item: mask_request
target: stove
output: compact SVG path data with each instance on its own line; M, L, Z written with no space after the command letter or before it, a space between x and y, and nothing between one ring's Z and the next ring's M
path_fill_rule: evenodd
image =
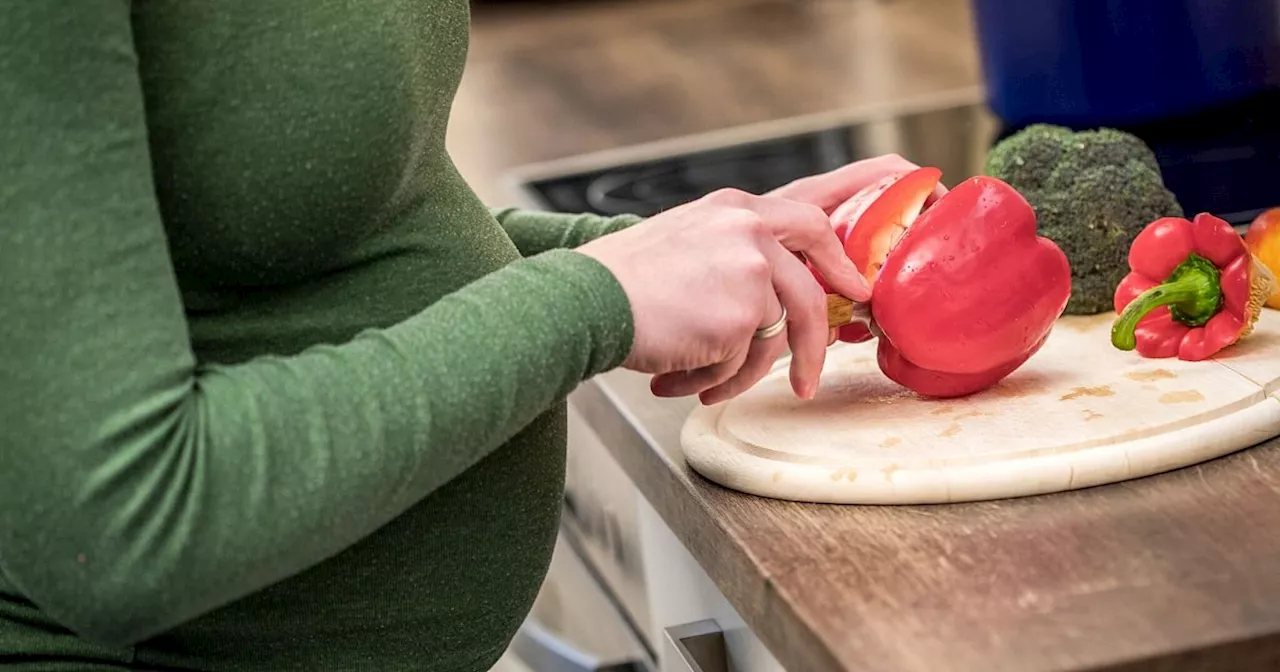
M936 100L876 111L807 117L635 147L526 168L513 175L514 186L530 207L555 211L649 216L727 186L759 194L805 176L831 170L852 161L895 152L918 164L940 167L945 184L955 184L980 172L986 152L995 141L1019 129L1004 126L990 112L979 91L968 91ZM1280 205L1280 94L1270 94L1198 115L1127 129L1145 140L1156 154L1167 183L1189 214L1210 211L1243 229L1262 210Z

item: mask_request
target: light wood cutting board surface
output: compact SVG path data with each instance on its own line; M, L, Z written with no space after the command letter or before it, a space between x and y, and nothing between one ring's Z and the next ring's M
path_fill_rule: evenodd
M830 349L820 391L813 401L797 400L789 388L786 358L751 391L720 405L695 409L683 428L682 442L688 464L708 479L730 488L767 497L825 503L912 504L970 501L1048 493L1115 482L1191 465L1255 445L1280 433L1280 311L1265 310L1255 333L1212 361L1153 360L1112 348L1108 338L1113 315L1062 318L1041 351L1019 370L987 392L956 400L924 400L884 377L875 363L875 343L837 344Z

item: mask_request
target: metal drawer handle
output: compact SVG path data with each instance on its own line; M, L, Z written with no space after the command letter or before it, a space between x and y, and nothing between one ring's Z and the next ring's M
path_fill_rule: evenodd
M715 621L709 619L665 629L664 633L666 642L668 658L675 663L682 663L681 672L731 672L726 651L723 632Z

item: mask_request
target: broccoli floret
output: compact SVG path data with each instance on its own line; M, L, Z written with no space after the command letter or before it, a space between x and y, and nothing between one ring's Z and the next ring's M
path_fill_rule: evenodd
M1156 218L1184 215L1174 195L1165 187L1154 153L1137 137L1112 129L1073 132L1063 127L1041 124L1030 126L998 143L989 153L983 172L1006 182L1022 193L1036 212L1039 232L1059 245L1071 263L1073 288L1065 313L1080 315L1095 314L1112 310L1115 289L1126 274L1128 250L1137 234Z
M1002 140L988 153L983 171L987 175L1000 178L1021 191L1038 189L1042 187L1053 167L1057 165L1070 143L1073 133L1064 127L1036 124Z

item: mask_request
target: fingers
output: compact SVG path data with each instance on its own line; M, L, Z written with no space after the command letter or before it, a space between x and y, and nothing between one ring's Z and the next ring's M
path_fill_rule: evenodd
M827 321L825 294L807 268L777 244L770 255L774 268L773 283L779 299L788 312L788 341L792 352L791 383L797 395L804 399L810 399L816 391L823 366L830 332Z
M741 366L731 378L720 384L699 392L700 402L706 405L713 405L734 397L749 389L769 373L774 363L784 352L787 341L781 334L772 338L753 341Z
M743 347L735 348L732 355L726 360L712 365L689 371L675 372L658 376L651 381L651 391L657 396L681 396L699 394L705 404L709 405L736 395L758 381L781 352L786 340L779 334L767 339L751 338ZM782 305L777 295L772 292L765 292L764 300L766 304L763 314L767 316L760 328L772 325L782 318ZM760 373L744 385L744 376L750 378L757 369Z
M832 171L803 178L772 191L768 195L798 202L818 207L828 214L863 188L888 176L913 170L920 167L896 154L890 154L853 162ZM944 187L942 193L938 193L939 198L945 191Z
M812 206L779 198L746 195L743 206L755 213L773 238L789 251L801 253L817 268L834 291L856 301L868 301L871 295L870 286L846 254L825 213Z
M707 232L726 243L717 249L733 252L720 261L731 280L724 304L734 308L715 320L718 333L703 354L688 362L696 368L665 372L651 379L651 391L661 398L697 394L705 404L714 404L742 393L763 378L788 345L792 346L791 385L800 398L812 398L817 389L827 349L836 333L827 326L825 290L814 276L815 269L831 289L855 300L868 300L871 289L846 254L825 213L817 207L780 198L756 196L735 190L724 190L699 201L695 207L708 208L704 214L709 223L721 228ZM754 338L750 330L776 320L785 306L788 317L783 333L763 340Z
M711 405L736 396L755 384L768 373L773 363L784 351L784 344L789 343L792 354L790 373L793 391L802 399L812 399L818 386L827 348L832 341L833 331L827 327L825 294L804 265L779 244L773 242L766 252L774 269L773 284L776 294L775 301L786 308L788 319L785 341L781 335L768 339L751 341L745 358L730 378L698 391L702 403ZM766 311L766 315L781 315L781 308L772 307Z
M743 366L750 354L748 348L742 348L727 360L711 365L688 371L676 371L655 376L650 383L651 392L657 397L679 397L697 394L721 384L732 378Z
M775 360L784 352L787 341L783 335L789 332L792 319L789 308L787 331L766 339L751 339L745 358L735 373L727 380L699 392L700 400L703 404L712 405L736 396L751 387L767 374ZM764 313L772 318L767 320L768 324L773 323L782 316L782 302L776 294L770 293L767 300L770 304ZM800 263L792 257L792 263ZM781 249L775 242L775 248Z

